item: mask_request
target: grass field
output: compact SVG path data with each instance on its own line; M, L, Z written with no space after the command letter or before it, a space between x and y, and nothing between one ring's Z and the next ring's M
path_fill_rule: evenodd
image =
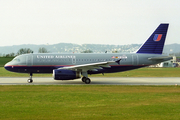
M11 61L14 57L0 57L0 67L3 67L7 62Z
M98 119L107 120L111 119L113 120L117 120L121 119L126 120L138 120L142 119L151 120L162 120L167 119L180 120L180 86L133 86L99 85L6 85L0 85L0 120L40 120L44 119L45 120L55 119L58 120L62 119L63 120L100 120ZM96 75L90 75L93 77L180 77L180 68L143 68L135 70L118 73L106 74L104 76L100 74ZM11 60L11 58L5 58L0 60L5 62L0 64L0 77L30 77L26 74L15 73L7 71L2 67L7 60ZM34 77L52 77L52 74L34 74Z
M27 85L23 86L0 86L0 119L9 120L17 120L21 119L23 120L27 119L32 120L40 120L44 119L48 120L52 119L63 120L79 120L83 119L90 120L110 120L108 119L117 120L123 119L130 120L138 120L142 119L151 120L163 120L168 119L179 120L180 116L180 87L176 86L112 86L104 85L100 86L92 85L94 86L84 85L74 85L70 86L66 85L62 86L44 86Z

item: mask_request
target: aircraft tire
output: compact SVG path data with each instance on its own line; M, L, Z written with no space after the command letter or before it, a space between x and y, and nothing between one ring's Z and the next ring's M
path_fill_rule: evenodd
M82 77L82 82L85 82L86 78L87 77Z
M86 78L85 81L86 84L90 84L91 82L92 81L88 78Z
M28 79L27 81L28 83L32 83L34 81L32 79Z

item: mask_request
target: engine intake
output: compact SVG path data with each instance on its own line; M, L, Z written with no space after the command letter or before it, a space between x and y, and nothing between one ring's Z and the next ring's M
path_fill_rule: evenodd
M53 71L53 76L55 80L69 80L81 78L81 72L71 70L63 69L56 69L54 70Z

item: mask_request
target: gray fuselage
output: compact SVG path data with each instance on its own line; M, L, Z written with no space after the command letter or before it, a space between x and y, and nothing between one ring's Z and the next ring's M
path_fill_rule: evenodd
M115 61L120 60L119 64L115 62L110 64L111 68L106 68L102 70L94 71L88 71L89 74L104 73L119 72L134 69L159 63L165 61L169 60L170 58L154 60L150 60L149 58L163 57L166 55L152 54L141 54L135 53L123 54L117 53L111 54L113 53L96 54L92 53L76 54L47 54L43 53L41 54L26 54L15 57L14 59L5 65L7 69L14 72L29 73L52 73L53 69L57 69L63 67L78 65L95 63L109 61Z

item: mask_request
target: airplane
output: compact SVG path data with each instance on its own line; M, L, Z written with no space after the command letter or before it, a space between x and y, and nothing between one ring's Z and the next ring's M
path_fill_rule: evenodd
M91 83L91 81L88 75L102 73L102 74L106 73L110 73L126 71L144 67L155 64L172 59L172 57L163 54L163 49L164 45L169 24L167 23L161 23L157 28L145 42L136 52L132 53L104 53L100 54L90 53L78 53L66 54L44 53L38 53L24 54L17 56L11 61L6 64L5 64L4 68L9 71L14 72L22 73L26 73L30 74L30 78L26 81L29 83L33 83L33 79L32 78L33 74L42 73L53 73L53 76L54 80L72 80L80 78L82 78L82 82L86 83L87 84Z

